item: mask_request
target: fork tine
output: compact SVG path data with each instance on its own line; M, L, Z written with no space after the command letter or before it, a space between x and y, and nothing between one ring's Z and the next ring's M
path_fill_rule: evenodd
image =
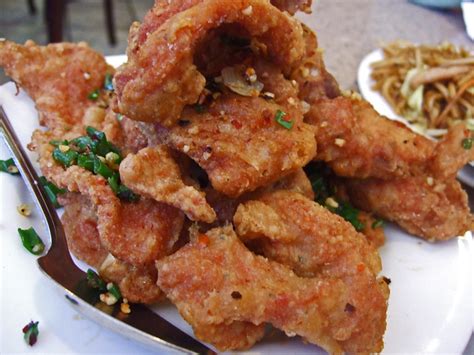
M93 306L97 303L97 295L91 294L91 289L86 284L86 274L75 265L69 253L63 227L54 207L48 198L42 186L38 183L39 178L14 131L2 106L0 104L0 131L4 138L25 183L32 196L35 203L43 215L43 219L52 242L47 254L37 259L40 269L53 283L57 288L72 304L79 312L100 324L127 337L151 346L160 346L190 354L214 354L214 352L143 305L137 304L133 306L133 312L127 315L122 314L116 306L110 315Z

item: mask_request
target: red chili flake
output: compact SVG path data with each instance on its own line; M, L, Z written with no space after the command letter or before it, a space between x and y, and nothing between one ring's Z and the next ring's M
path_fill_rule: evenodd
M242 123L240 121L233 119L231 122L232 125L237 129L241 129L242 127Z
M209 237L205 234L199 234L198 239L198 243L202 245L207 247L210 243L210 241Z
M363 272L365 269L365 265L361 263L357 265L357 271L359 272Z

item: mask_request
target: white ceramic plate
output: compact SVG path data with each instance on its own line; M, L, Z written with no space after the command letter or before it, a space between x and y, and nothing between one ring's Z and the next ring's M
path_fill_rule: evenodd
M472 276L474 250L471 232L448 242L433 245L408 235L392 224L386 227L387 241L381 252L383 263L383 274L391 279L387 330L385 336L385 353L413 353L418 352L461 353L468 342L473 327L472 320L473 311ZM38 270L35 258L22 247L16 229L32 226L44 237L45 233L38 211L34 211L31 217L25 218L17 213L16 206L22 203L32 203L27 190L20 177L1 173L0 178L0 269L0 353L118 353L127 354L152 352L143 346L102 328L79 315ZM38 127L36 111L32 102L24 92L15 97L15 87L11 83L0 87L0 102L13 122L17 133L24 144L28 143L32 130ZM252 353L313 353L322 351L315 346L303 344L299 339L284 339L280 341L260 343L252 349ZM40 321L40 334L38 342L32 349L23 342L21 328L31 320ZM191 330L171 305L157 305L154 310L191 335ZM0 147L0 160L10 156L2 141ZM158 348L154 352L169 353L168 349ZM124 58L112 58L114 65ZM35 159L34 154L30 154L31 160Z
M372 69L371 68L371 64L382 59L383 59L383 53L381 49L376 49L364 57L359 66L358 71L357 78L359 89L364 99L371 103L375 110L380 114L389 118L403 123L413 130L413 128L406 119L396 114L386 100L379 92L372 89L374 82L371 76ZM459 172L458 179L470 186L474 188L474 162L472 162ZM428 135L424 135L431 139Z

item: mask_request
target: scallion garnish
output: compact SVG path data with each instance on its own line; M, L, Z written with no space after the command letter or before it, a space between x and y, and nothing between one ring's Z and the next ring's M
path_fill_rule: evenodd
M38 334L39 336L39 331L38 326L39 322L35 322L31 321L27 325L23 327L22 331L24 334L24 339L27 344L31 346L32 346L37 342Z
M359 213L359 210L353 207L353 206L346 202L342 201L343 202L338 202L339 206L336 208L334 212L341 216L343 218L347 221L351 223L357 231L362 231L365 227L364 223L360 221L358 217Z
M113 83L113 78L112 74L108 73L105 75L104 84L104 89L108 91L112 91L114 90Z
M281 110L277 110L275 117L276 122L285 128L289 130L293 127L294 122L291 120L289 121L284 118L287 114L283 111Z
M49 181L43 176L42 175L39 179L40 184L42 185L44 189L50 200L55 208L57 208L61 207L57 199L57 195L60 194L67 192L67 190L59 188L56 185Z
M473 144L473 139L471 138L466 138L464 139L463 139L461 144L464 149L468 150L472 148Z
M384 223L385 222L381 219L376 219L372 224L372 229L377 229L375 228L383 227Z
M118 197L122 200L129 202L134 202L139 200L139 195L136 194L132 192L129 188L122 184L119 187L119 191L117 194Z
M120 290L118 287L115 283L111 283L107 284L107 291L117 299L115 300L120 300L122 297Z
M66 147L68 146L60 145L59 147L55 148L52 155L53 155L54 160L55 160L65 167L69 167L73 165L76 161L78 154L78 153L70 149L65 151L66 150L61 150L61 147Z
M12 175L18 175L19 173L18 169L15 164L12 158L5 160L0 160L0 171L5 172Z
M311 182L313 190L315 194L315 201L322 205L333 212L339 215L347 221L350 222L357 231L362 231L365 227L363 222L359 220L359 210L355 208L350 204L348 202L336 200L334 197L336 193L335 189L328 183L326 176L330 174L326 167L320 164L313 163L304 168ZM327 202L328 200L334 202L329 204Z
M44 244L36 232L33 227L28 229L24 229L18 228L18 232L20 236L23 246L30 252L35 255L39 255L43 252L45 247Z
M94 164L93 171L94 173L102 176L107 179L113 176L114 175L114 171L105 164L101 159L96 156L95 158L94 156ZM105 162L105 157L104 160Z
M94 170L94 166L95 156L91 153L87 154L82 154L78 155L77 161L77 165L89 171L93 172Z
M107 180L112 190L121 200L133 202L138 200L139 196L135 194L128 188L121 183L118 171L118 166L122 159L119 149L107 140L105 133L89 126L86 129L87 135L78 137L70 141L51 141L50 143L56 147L53 151L53 158L62 165L66 167L76 164L76 165L103 177Z
M99 89L97 89L89 93L88 98L88 99L93 101L97 101L100 95L100 93Z
M91 269L87 269L87 282L90 287L93 288L97 289L101 291L105 291L106 289L106 285L105 283L95 271Z

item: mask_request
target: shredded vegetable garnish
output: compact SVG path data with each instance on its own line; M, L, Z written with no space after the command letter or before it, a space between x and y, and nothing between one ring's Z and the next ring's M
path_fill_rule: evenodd
M0 171L5 172L12 175L18 175L19 173L18 169L15 164L12 158L5 160L0 160Z
M78 137L70 141L53 141L49 142L56 147L53 151L53 157L57 162L65 167L76 165L103 177L107 180L111 188L120 199L131 202L138 200L139 196L135 194L128 188L121 183L118 168L122 158L120 152L117 147L107 140L105 133L89 126L86 129L87 135Z
M55 208L57 208L61 207L57 199L57 195L67 192L67 190L65 189L61 189L51 182L50 182L43 176L42 175L39 179L40 184L42 185L44 189L50 200Z
M286 118L284 117L288 115L283 111L281 110L277 110L275 117L276 122L285 128L289 130L293 127L294 122L291 120L284 119Z
M32 226L31 228L27 229L18 228L18 232L20 236L23 246L30 252L35 255L39 255L43 252L45 247L44 244L39 236L36 232Z
M39 322L34 322L32 321L23 327L22 331L24 335L24 339L27 344L31 346L33 346L37 341L37 339L39 334L39 330L38 328Z
M376 81L373 88L381 93L392 107L396 113L408 119L418 130L434 136L442 134L452 125L459 121L469 121L474 117L474 56L463 48L456 48L453 44L446 43L436 46L416 45L398 40L383 47L384 58L372 64L372 78Z

